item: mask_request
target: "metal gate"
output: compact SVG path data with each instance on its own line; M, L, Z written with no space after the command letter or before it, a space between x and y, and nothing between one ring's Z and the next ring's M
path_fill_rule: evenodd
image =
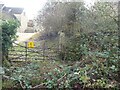
M35 60L56 60L57 58L58 53L58 49L54 47L48 47L44 41L33 41L34 45L35 46L30 47L28 46L29 42L24 42L23 44L19 44L15 43L14 44L13 48L9 49L9 60L12 61L19 61L20 59L20 61Z

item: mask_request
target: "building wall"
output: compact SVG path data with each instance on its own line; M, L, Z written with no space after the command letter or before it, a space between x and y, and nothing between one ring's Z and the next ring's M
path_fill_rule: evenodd
M1 12L3 13L0 13L1 14L1 18L4 20L11 20L15 19L15 16L5 12Z
M15 14L15 15L20 22L21 26L19 27L17 31L21 33L25 33L24 32L27 28L27 24L28 20L25 14L24 15L24 11L22 14Z

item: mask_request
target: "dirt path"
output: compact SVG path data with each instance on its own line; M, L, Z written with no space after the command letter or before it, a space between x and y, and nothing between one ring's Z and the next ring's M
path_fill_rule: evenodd
M36 34L37 33L17 33L17 35L18 37L16 42L21 43L19 42L24 42L31 38L32 36Z

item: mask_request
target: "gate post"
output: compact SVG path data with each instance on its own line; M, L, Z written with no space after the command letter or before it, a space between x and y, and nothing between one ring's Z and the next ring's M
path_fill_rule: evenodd
M25 61L27 61L27 42L25 42Z
M43 60L45 60L45 41L43 41L43 48L42 46L43 50Z

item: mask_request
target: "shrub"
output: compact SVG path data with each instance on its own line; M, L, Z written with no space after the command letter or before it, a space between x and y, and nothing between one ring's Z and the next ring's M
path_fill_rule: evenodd
M80 36L76 36L72 37L70 41L66 47L67 47L64 55L62 55L66 58L63 60L70 61L77 61L82 62L80 66L84 68L91 68L91 70L89 71L85 71L87 72L89 77L93 80L92 82L94 83L99 83L101 82L98 87L107 87L102 84L104 79L108 81L109 83L115 80L116 83L118 80L118 59L119 61L118 52L119 52L118 45L118 40L117 31L116 33L112 32L94 32L95 33L81 34ZM101 79L102 77L103 79L103 80ZM100 82L99 80L100 78ZM95 82L93 81L95 80ZM96 81L97 80L99 81Z
M3 21L2 26L1 24L2 32L2 56L3 58L1 59L6 60L4 59L8 60L8 50L11 46L12 48L12 43L14 42L16 38L16 34L17 30L16 30L19 26L19 25L18 21L13 20L9 21L11 20L7 21Z

